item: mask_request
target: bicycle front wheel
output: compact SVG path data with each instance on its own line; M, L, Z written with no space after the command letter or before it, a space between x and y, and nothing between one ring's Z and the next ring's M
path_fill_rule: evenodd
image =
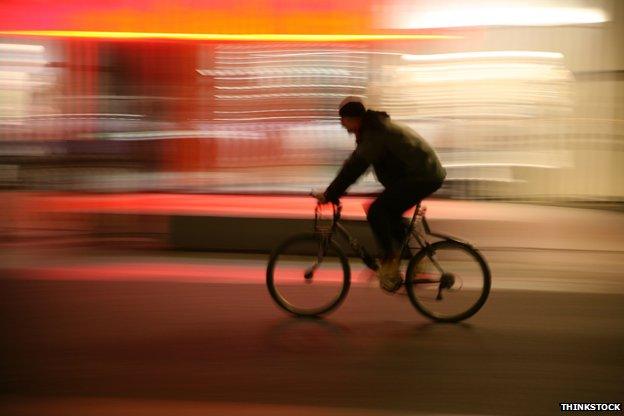
M469 318L479 311L486 301L490 291L491 283L491 276L489 268L484 258L475 248L467 244L452 240L443 240L431 244L428 249L423 249L412 258L407 268L405 285L409 297L413 305L426 316L436 321L443 322L456 322Z
M347 258L341 248L332 240L327 239L318 234L301 234L290 238L278 246L271 255L267 269L267 286L273 300L283 309L298 316L315 316L325 314L335 309L346 298L350 285L350 270Z

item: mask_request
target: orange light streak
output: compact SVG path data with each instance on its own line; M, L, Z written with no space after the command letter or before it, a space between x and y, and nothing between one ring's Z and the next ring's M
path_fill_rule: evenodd
M104 39L137 40L161 39L166 40L185 40L194 41L198 40L215 41L257 41L280 42L346 42L369 41L414 40L438 40L459 39L463 36L453 35L429 34L221 34L146 32L126 32L82 31L42 30L20 30L18 31L0 31L0 35L11 36L23 36L46 37Z

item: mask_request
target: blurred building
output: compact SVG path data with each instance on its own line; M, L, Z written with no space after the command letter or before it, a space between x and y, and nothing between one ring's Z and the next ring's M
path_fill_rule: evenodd
M345 95L363 96L370 107L387 110L392 117L415 128L438 150L450 176L439 196L538 201L623 201L624 57L620 44L623 34L624 6L616 0L520 1L458 1L406 0L323 2L242 1L232 5L224 1L188 3L142 0L131 6L120 0L89 4L72 0L38 20L33 17L46 3L30 0L0 4L0 184L1 188L118 191L157 190L183 192L304 192L327 185L354 144L339 125L335 108ZM368 191L378 187L368 175L353 190Z

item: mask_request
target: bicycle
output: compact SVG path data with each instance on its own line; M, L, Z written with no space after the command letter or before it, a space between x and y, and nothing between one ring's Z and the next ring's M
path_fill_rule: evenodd
M313 232L293 235L277 246L270 256L267 268L266 282L270 295L279 307L296 316L320 316L335 310L345 299L352 283L349 259L335 237L341 237L373 272L379 267L375 259L358 240L353 237L341 222L342 205L332 204L332 218L323 220L321 203L316 205ZM409 259L402 284L413 306L426 317L439 322L459 322L472 316L480 310L487 300L491 285L491 274L488 264L478 249L467 242L446 234L432 232L425 217L426 209L419 202L416 206L400 251L402 259ZM432 237L437 239L431 242Z

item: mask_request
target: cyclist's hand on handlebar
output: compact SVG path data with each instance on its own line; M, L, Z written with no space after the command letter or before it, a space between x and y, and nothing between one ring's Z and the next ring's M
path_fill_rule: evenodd
M319 191L312 191L311 194L313 197L317 199L320 204L324 204L328 202L325 197L324 193Z

